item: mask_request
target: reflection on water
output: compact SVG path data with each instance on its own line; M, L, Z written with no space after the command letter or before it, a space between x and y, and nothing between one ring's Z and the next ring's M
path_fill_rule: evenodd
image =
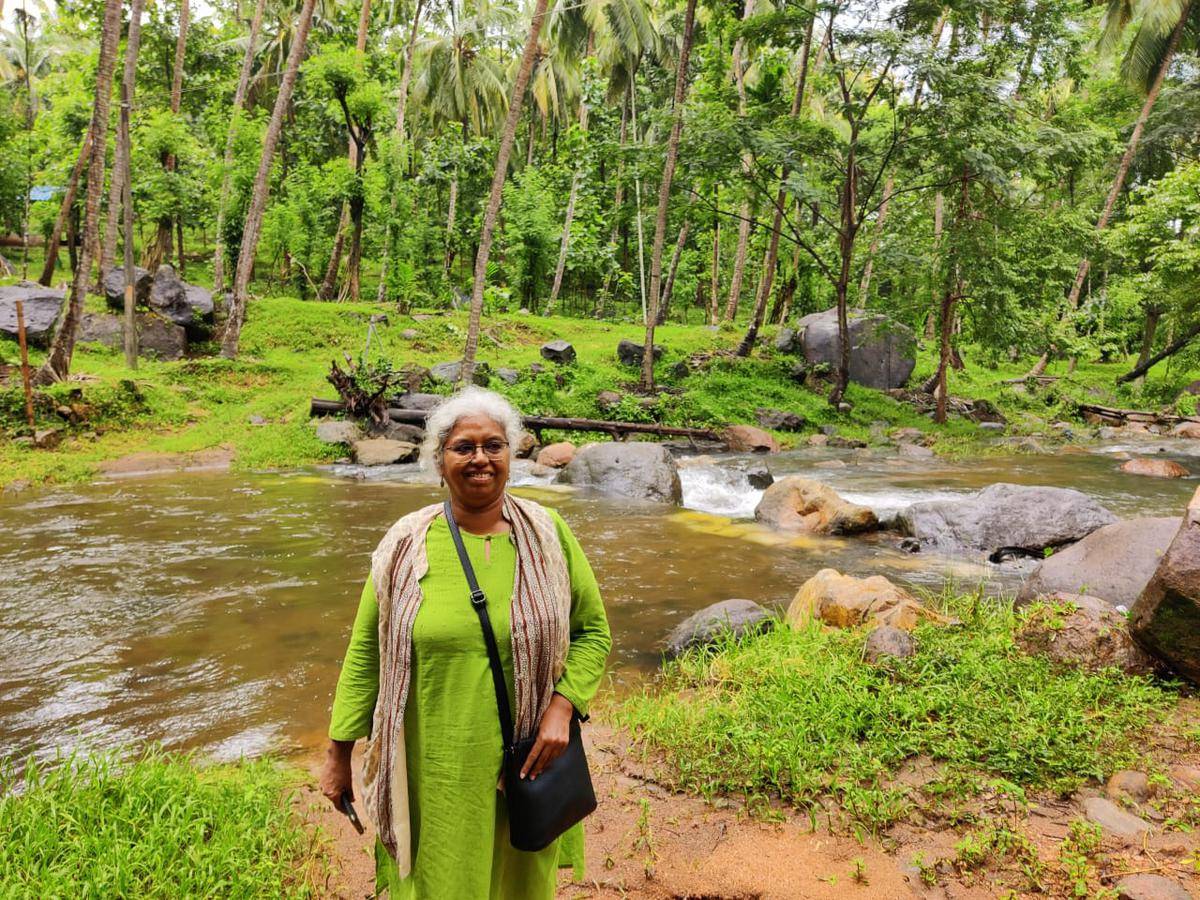
M108 745L153 739L173 748L199 747L222 758L320 741L337 672L372 548L396 517L441 497L408 466L385 469L263 474L191 474L116 481L0 499L0 526L7 538L0 553L0 760L77 744ZM751 489L743 471L750 458L732 456L682 470L686 510L633 505L565 492L517 469L521 492L558 507L581 539L602 585L615 635L613 670L624 681L657 665L659 642L671 626L701 606L732 597L746 597L780 609L804 579L827 565L855 574L882 573L919 587L938 588L947 575L970 586L984 580L992 592L1014 587L1020 575L970 560L901 553L890 535L845 539L781 536L748 521L760 493ZM1092 493L1121 516L1181 511L1192 485L1118 473L1112 458L1098 455L1000 457L957 463L901 459L876 454L803 451L767 460L776 475L804 472L886 515L915 500L966 492L997 481L1067 485Z

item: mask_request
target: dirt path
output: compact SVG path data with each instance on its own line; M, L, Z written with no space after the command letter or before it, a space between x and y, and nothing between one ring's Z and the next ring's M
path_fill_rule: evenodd
M582 883L571 882L570 870L563 870L558 893L559 900L607 900L613 898L724 900L799 900L806 898L916 898L967 900L1007 896L1076 897L1059 858L1072 820L1079 818L1078 800L1041 799L1016 812L1009 801L991 805L986 797L954 824L927 820L897 826L878 838L856 838L783 812L751 818L742 803L720 799L713 804L665 789L628 753L623 733L598 725L584 731L600 808L587 822L587 874ZM1200 900L1200 834L1161 830L1134 843L1107 837L1087 865L1088 897L1116 884L1119 873L1140 871L1167 876ZM344 817L334 812L317 792L314 780L300 795L299 806L309 822L319 826L330 836L333 858L323 896L360 900L374 895L373 836L358 836ZM988 827L998 822L1024 840L1025 851L994 851L977 866L964 866L958 847L967 835ZM923 773L918 765L907 776L919 781ZM1193 751L1186 762L1200 763ZM308 765L314 776L319 761Z

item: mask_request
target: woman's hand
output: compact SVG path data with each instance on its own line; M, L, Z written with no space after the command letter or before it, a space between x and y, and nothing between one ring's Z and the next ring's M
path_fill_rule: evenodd
M351 801L354 801L351 762L354 741L331 741L326 756L326 760L320 775L320 787L322 794L328 798L335 808L341 811L340 799L343 793L349 793Z
M529 777L532 781L548 766L563 753L569 743L569 726L575 707L561 694L555 693L541 720L535 742L523 765L520 775L522 779Z

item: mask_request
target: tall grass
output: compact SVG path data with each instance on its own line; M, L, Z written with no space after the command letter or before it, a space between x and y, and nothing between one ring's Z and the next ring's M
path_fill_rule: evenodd
M51 897L104 898L119 897L310 897L315 858L311 838L290 808L287 793L292 780L287 771L272 761L249 761L237 765L200 767L190 758L150 751L136 760L121 763L115 755L70 758L47 767L32 763L19 779L9 770L0 775L0 898Z
M1087 779L1101 777L1139 758L1139 738L1172 706L1173 690L1145 679L1053 669L1045 660L1022 655L1012 640L1018 620L1009 606L963 598L950 604L964 620L962 627L921 626L915 633L918 650L913 658L876 667L862 662L863 632L781 627L761 637L725 643L710 651L694 651L666 666L658 683L620 703L615 715L647 749L660 752L668 774L679 786L708 796L725 792L775 796L803 809L831 796L862 824L880 827L904 816L915 796L892 777L904 761L922 754L942 763L942 788L959 791L986 778L1005 781L1017 788L1051 786L1066 790Z

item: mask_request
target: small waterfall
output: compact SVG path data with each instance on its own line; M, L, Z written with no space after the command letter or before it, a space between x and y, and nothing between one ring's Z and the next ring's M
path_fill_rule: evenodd
M753 518L755 508L763 496L763 491L752 487L744 471L715 465L683 466L679 471L683 494L682 505L686 508L708 513L736 518Z

